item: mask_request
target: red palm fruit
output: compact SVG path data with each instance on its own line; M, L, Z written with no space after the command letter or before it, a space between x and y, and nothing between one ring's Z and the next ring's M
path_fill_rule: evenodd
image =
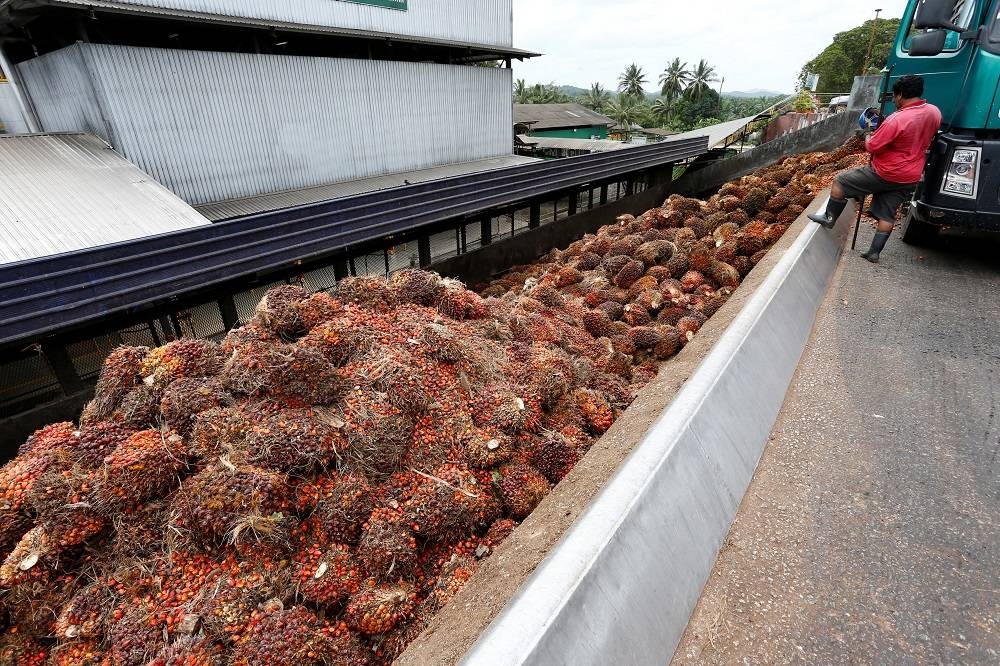
M335 543L356 544L360 536L361 525L373 510L372 490L367 481L360 475L340 473L332 473L318 477L316 483L301 487L297 504L300 512L312 511L312 519L319 526L325 536Z
M530 464L545 476L547 480L554 484L558 483L569 473L579 460L579 454L576 447L560 434L556 433L549 433L531 450Z
M650 277L657 281L658 284L663 281L671 277L671 272L667 267L658 265L659 266L654 266L648 269L646 273L646 277Z
M715 250L715 260L727 263L731 263L737 255L738 249L737 245L735 241L726 241Z
M630 357L636 353L636 346L629 334L630 327L628 331L611 336L611 344L615 354L619 357Z
M707 300L700 309L700 312L709 318L715 314L725 303L729 298L725 296L717 296Z
M771 224L766 228L765 233L766 244L771 245L775 243L784 235L788 228L788 225L782 224Z
M258 323L252 321L246 325L230 330L222 341L221 346L224 356L228 357L237 349L247 344L254 342L274 342L278 341L277 336L265 329Z
M614 410L603 395L598 392L587 389L579 389L574 394L578 406L585 419L588 430L596 435L601 435L613 424L615 417Z
M601 266L610 277L614 277L628 264L632 261L631 256L626 254L620 254L616 255L606 255L602 262Z
M33 519L24 512L20 510L0 509L0 558L5 558L21 539L34 525Z
M542 474L530 466L522 463L514 463L500 468L496 473L496 484L507 514L519 520L527 517L537 506L550 490L548 481Z
M561 289L580 282L582 281L583 277L580 267L564 266L558 270L556 277L556 286Z
M756 266L766 255L768 251L767 249L763 249L750 257L750 261L753 266Z
M343 312L344 307L341 302L326 292L318 292L294 304L296 314L301 323L302 331L309 331L319 325L332 320ZM223 347L227 347L224 342ZM231 349L226 352L231 353Z
M713 237L717 247L721 246L728 241L732 240L739 231L740 227L741 226L731 221L723 224L716 228L713 232Z
M470 431L464 439L462 447L464 459L472 467L478 469L489 469L501 464L508 462L513 458L516 446L510 436L499 433L491 433L477 428Z
M94 496L98 506L111 511L138 506L150 498L163 495L177 484L180 476L187 467L188 453L182 438L174 433L146 430L134 434L105 458L105 463L95 483Z
M692 247L689 253L689 270L694 271L698 271L704 273L708 272L714 259L714 252L703 245L699 244Z
M643 292L651 289L656 290L659 286L659 282L652 277L645 275L643 275L627 289L626 298L627 296L627 301L633 301Z
M74 449L78 442L79 433L73 424L69 422L63 422L46 426L34 432L18 449L18 456L29 455L39 456L48 452L63 449Z
M631 260L627 262L615 276L613 280L614 284L620 288L627 289L635 283L638 279L642 277L645 271L645 266L641 261L635 260Z
M334 296L343 303L353 303L365 309L381 312L394 310L398 305L395 292L383 277L373 276L347 277L337 282Z
M121 423L124 427L136 430L158 427L161 421L160 416L159 406L163 391L163 385L151 386L144 384L139 384L126 394L117 408L109 418L114 422Z
M612 301L608 301L596 306L595 310L605 314L611 322L620 320L624 313L624 307L622 304Z
M349 454L361 470L372 479L381 480L397 470L409 447L414 427L413 419L376 392L359 388L349 393L343 407L343 411Z
M163 387L175 380L184 378L205 377L216 375L221 369L224 362L224 357L221 347L210 340L196 339L181 339L150 351L145 357L140 371L145 382Z
M194 418L197 414L216 408L231 406L234 402L233 397L224 389L220 380L216 378L196 378L175 381L167 387L159 404L159 409L167 425L179 434L185 437L190 436L194 423Z
M106 653L100 646L100 641L93 639L60 644L52 650L48 663L51 666L98 666L106 659Z
M679 278L688 271L689 263L688 254L682 251L678 251L668 260L665 266L670 272L670 275L675 278Z
M334 607L342 603L350 596L360 591L362 582L360 568L347 545L335 544L325 550L316 547L300 551L299 556L300 560L297 575L298 590L306 602L322 607Z
M630 303L624 307L623 317L622 320L630 326L644 326L651 322L652 318L648 310L638 304Z
M17 626L12 626L0 633L0 663L15 666L45 666L48 662L50 650L44 643L23 631Z
M742 199L743 208L749 215L753 215L764 209L767 204L769 197L768 191L760 187L752 187L748 189L747 195Z
M639 326L631 329L629 335L637 349L650 349L656 346L659 341L659 336L654 327L648 326Z
M691 270L684 274L681 279L681 283L683 288L686 293L691 293L704 283L705 277L700 271Z
M383 634L390 631L411 616L416 606L416 593L413 587L404 583L392 584L376 584L371 580L369 586L351 598L346 608L344 617L348 625L354 630L367 635Z
M300 605L283 610L279 601L260 611L255 611L248 633L235 643L230 662L232 666L253 666L287 664L299 666L319 666L330 663L338 649L335 639L322 630L323 624L313 612Z
M415 491L403 504L403 514L413 532L423 538L439 542L456 540L471 533L474 529L487 526L500 516L500 506L488 486L481 485L475 473L464 466L450 463L434 469L431 473L424 475Z
M389 279L388 284L390 289L399 303L414 303L426 306L432 306L437 303L446 284L437 273L414 269L404 269L393 274Z
M330 411L322 408L305 408L301 409L284 409L275 413L261 415L257 421L249 424L245 435L243 452L248 462L268 468L296 474L306 473L318 467L325 467L337 458L340 451L346 450L346 440L343 434L344 422Z
M278 336L289 337L305 332L306 328L299 314L297 306L309 297L308 292L299 286L286 284L270 289L256 306L256 319L265 329Z
M741 277L745 277L752 269L754 265L749 257L741 255L736 257L732 265L739 273Z
M586 331L595 337L605 337L609 334L611 326L611 320L606 313L596 310L587 310L582 315L582 323Z
M461 283L453 282L442 292L437 307L440 313L457 321L473 320L486 318L489 313L482 298L477 294L464 288Z
M86 406L81 417L81 426L105 420L117 407L123 397L140 379L144 361L150 350L146 347L137 347L121 346L112 351L104 361L95 389L94 399Z
M746 195L746 188L738 181L732 181L726 183L720 188L718 193L720 197L731 196L741 199Z
M709 272L709 276L713 281L722 286L737 287L740 283L740 277L738 272L730 264L719 261L714 261Z
M64 640L103 638L113 603L114 595L109 586L99 581L80 588L61 609L56 620L54 635L58 638Z
M702 202L697 199L684 197L680 195L670 195L665 204L665 206L671 210L692 214L698 213L701 210Z
M364 570L370 577L380 580L393 579L410 574L417 565L417 545L416 540L401 507L399 509L387 508L378 508L374 510L362 527L361 536L357 550L357 557Z
M658 359L665 360L677 354L682 348L684 343L681 332L675 326L658 326L656 330L659 336L659 340L653 351L654 356Z
M728 195L726 196L722 196L719 201L719 209L726 212L731 212L739 209L742 205L742 200L736 196Z
M602 260L602 255L592 252L585 252L576 259L575 268L580 271L590 271L600 267Z
M658 323L672 326L676 326L678 321L689 313L689 309L682 307L669 307L662 309L657 318Z
M49 454L35 455L30 454L18 457L0 468L0 510L7 511L19 511L24 507L32 488L37 481L49 468L53 462L53 455Z
M652 314L658 312L664 306L664 298L658 287L645 290L636 296L634 300L635 304L647 310Z
M222 652L222 646L209 637L186 636L174 640L171 644L164 646L156 656L146 666L222 666L225 662Z
M711 232L711 226L704 218L697 216L687 218L684 222L684 228L691 230L697 238L701 238Z
M678 322L677 327L681 334L689 342L700 329L703 323L698 317L691 315L683 318Z

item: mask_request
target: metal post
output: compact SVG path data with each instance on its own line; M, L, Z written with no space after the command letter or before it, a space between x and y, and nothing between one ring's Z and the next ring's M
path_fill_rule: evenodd
M425 268L431 265L432 261L430 241L430 236L426 235L420 237L417 242L418 248L418 252L419 264L421 268Z
M579 191L575 189L570 192L569 199L569 206L568 215L571 216L576 215L577 211L579 195Z
M170 313L169 318L174 328L176 340L183 338L183 330L181 326L180 321L176 313Z
M239 325L239 317L237 308L233 297L230 293L218 299L218 304L225 330L231 330Z
M606 183L601 185L600 192L600 205L606 205L608 202L608 184Z
M84 387L80 379L64 345L51 342L43 342L41 346L43 353L57 378L63 391L67 395L72 395L81 391Z
M357 268L356 263L354 257L350 257L348 261L349 267L349 276L357 276Z
M533 201L530 205L529 228L538 228L540 225L540 203L537 201Z
M592 186L588 185L588 210L594 209L594 190Z
M558 218L559 198L556 194L553 204L553 222L555 222Z
M463 254L467 253L467 230L466 225L464 222L460 225L459 230L460 253Z
M492 218L490 215L486 215L480 219L481 231L481 245L485 246L492 243Z
M29 131L34 134L42 131L39 121L18 73L7 56L4 48L0 45L0 70L7 74L7 79Z
M150 334L152 339L156 347L162 346L162 342L159 334L153 321L149 321L148 324Z
M342 257L334 260L334 275L336 280L339 281L350 276L350 267L346 258Z
M385 272L386 278L391 274L391 269L388 249L384 249L383 252L384 258Z
M163 315L159 317L159 321L161 329L168 340L176 338L176 335L174 331L171 323L167 316Z

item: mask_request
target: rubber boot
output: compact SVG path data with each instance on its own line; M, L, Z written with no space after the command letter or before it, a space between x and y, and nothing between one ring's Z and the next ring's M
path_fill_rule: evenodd
M876 232L871 247L867 253L863 253L861 256L872 263L878 263L879 261L880 253L884 248L892 232Z
M836 199L831 197L827 205L826 210L822 213L809 214L808 218L812 221L817 223L828 229L832 229L835 225L837 220L843 212L847 203L847 199Z

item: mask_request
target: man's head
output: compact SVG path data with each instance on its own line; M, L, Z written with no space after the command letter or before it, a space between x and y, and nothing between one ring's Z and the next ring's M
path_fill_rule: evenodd
M900 101L910 100L919 98L923 95L924 89L924 81L921 76L913 75L906 75L899 78L893 85L893 93L894 101L898 106Z

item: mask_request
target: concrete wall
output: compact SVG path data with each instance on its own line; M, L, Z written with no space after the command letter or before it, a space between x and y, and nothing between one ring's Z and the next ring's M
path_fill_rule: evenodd
M793 134L784 136L735 157L714 163L702 169L683 175L676 183L676 191L691 196L712 192L726 182L746 175L757 169L794 154L829 150L841 144L852 135L855 125L855 117L849 113L840 113Z

